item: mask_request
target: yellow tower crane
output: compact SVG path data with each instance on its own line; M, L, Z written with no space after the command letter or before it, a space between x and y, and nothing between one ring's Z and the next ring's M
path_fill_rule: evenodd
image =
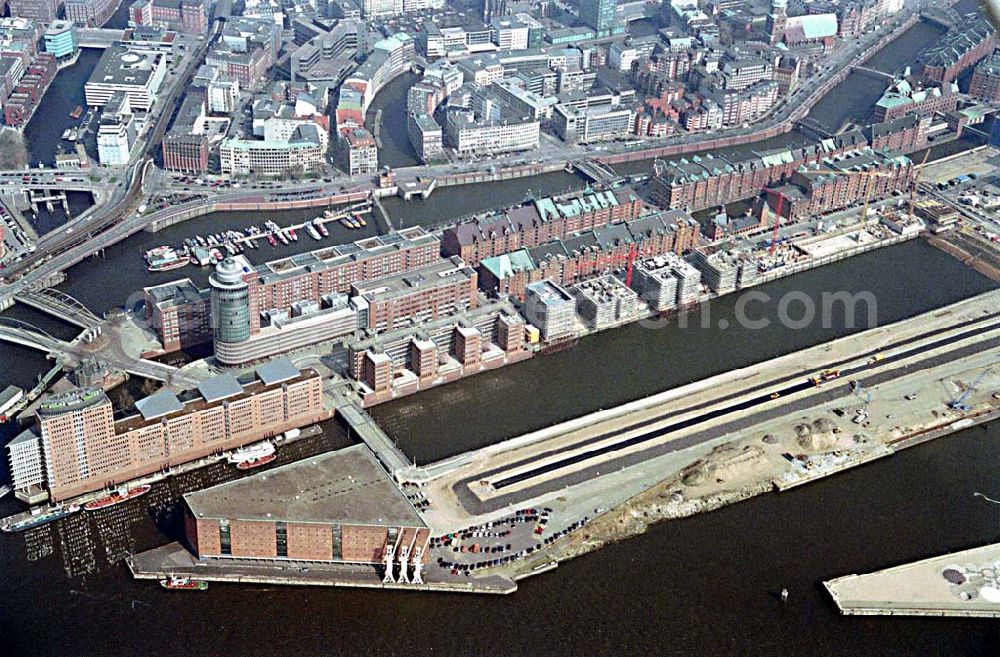
M851 176L852 175L863 176L867 178L865 189L864 203L862 215L862 226L867 227L868 210L870 205L871 195L874 190L874 179L880 177L891 177L895 174L883 171L860 171L844 170L822 169L808 169L803 173L814 173Z

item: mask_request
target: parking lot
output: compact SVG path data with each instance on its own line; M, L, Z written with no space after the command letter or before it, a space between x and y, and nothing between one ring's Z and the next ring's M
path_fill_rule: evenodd
M27 234L18 222L4 206L0 203L0 221L2 221L3 247L0 251L0 270L2 270L8 262L15 261L35 249L31 236Z
M504 517L431 539L430 546L431 564L455 577L467 576L476 571L504 566L528 557L553 542L587 524L592 516L585 516L557 529L551 523L554 511L551 507L535 507L520 509Z

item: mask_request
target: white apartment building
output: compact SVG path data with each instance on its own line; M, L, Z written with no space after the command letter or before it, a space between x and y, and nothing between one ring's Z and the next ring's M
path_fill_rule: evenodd
M220 146L220 161L222 172L229 174L268 176L281 176L298 171L316 170L324 165L327 142L325 134L315 123L304 123L298 127L289 141L252 140L242 139L225 139Z
M459 155L470 154L493 154L531 150L538 147L540 135L540 122L518 119L511 119L476 121L472 111L458 111L449 114L447 122L447 133L453 147Z
M106 49L85 87L85 94L87 105L93 107L103 106L114 93L120 91L127 94L132 111L149 111L155 101L158 92L166 74L166 57L163 53L133 51L119 44Z
M207 86L208 106L210 112L220 114L232 114L236 109L239 101L240 93L240 86L237 78L230 76L219 76Z
M635 120L635 110L628 106L594 106L582 108L575 108L561 104L556 106L553 115L553 128L562 139L568 142L580 141L586 143L623 137L630 133Z
M136 131L135 120L130 109L129 100L124 92L116 92L106 103L100 119L96 138L98 150L98 159L101 165L114 166L123 166L128 164L131 154L131 150L136 141Z

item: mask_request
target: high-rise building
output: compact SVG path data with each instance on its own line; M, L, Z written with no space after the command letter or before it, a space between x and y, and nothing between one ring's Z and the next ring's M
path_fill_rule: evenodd
M599 36L610 34L615 23L615 15L617 3L616 0L580 0L579 9L579 17L586 24L596 30Z
M76 26L72 21L64 20L58 20L50 23L44 34L44 49L59 59L72 57L78 51L78 44Z
M243 342L250 338L251 332L249 287L244 278L244 264L233 258L227 258L218 264L209 279L211 291L211 307L212 327L217 350L220 342L224 345Z
M124 92L117 92L112 95L104 106L100 119L97 136L98 156L99 161L102 165L121 166L127 165L131 156L131 150L136 140L136 132L135 123L128 97Z

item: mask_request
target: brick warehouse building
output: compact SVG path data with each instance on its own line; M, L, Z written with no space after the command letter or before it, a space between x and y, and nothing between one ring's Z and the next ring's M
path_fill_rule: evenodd
M399 581L418 580L411 573L428 561L427 548L430 532L411 504L391 480L367 447L360 444L272 469L264 473L184 495L186 534L191 548L200 560L248 559L280 562L285 561L324 562L374 565L392 563L395 576L404 568L408 574Z
M251 334L256 335L261 331L261 313L268 310L287 309L297 302L321 302L325 295L351 292L353 285L413 270L439 261L440 241L420 227L410 227L388 235L369 237L350 244L337 245L259 265L244 278L250 289ZM188 278L170 283L144 288L146 316L166 352L210 340L209 311L209 289L197 290Z
M653 200L662 207L684 209L694 211L747 199L757 195L766 187L777 184L791 176L799 167L865 147L877 150L888 148L908 152L925 146L929 120L913 113L904 117L883 123L874 124L863 130L852 130L804 147L774 150L763 154L753 154L737 157L712 156L682 158L676 161L656 161L650 184L650 193Z
M914 172L912 161L896 151L863 149L839 157L825 160L815 165L803 166L790 177L788 184L765 190L768 205L772 211L777 211L779 191L784 198L781 210L782 216L793 222L820 214L835 211L864 200L870 188L870 198L876 200L887 197L894 191L907 190L912 183ZM879 173L879 176L849 175L853 172ZM827 173L832 171L843 171L843 174Z
M920 55L918 64L921 74L931 80L949 82L958 78L965 69L974 65L993 51L997 44L996 33L982 9L961 16L961 20Z
M994 52L977 66L970 82L969 95L988 102L995 102L1000 101L1000 52Z
M449 256L458 255L470 266L476 266L485 258L527 247L536 246L578 231L619 222L639 217L645 206L632 189L624 188L599 192L584 191L564 196L530 201L511 209L495 213L488 213L447 228L443 232L441 245L442 253Z
M253 442L329 418L333 412L324 408L321 378L314 370L300 371L284 358L259 367L252 378L239 380L227 373L202 382L196 390L178 396L166 389L137 402L135 414L116 419L110 400L100 389L83 389L48 398L37 410L37 426L17 438L21 446L34 440L34 449L18 451L19 460L33 460L43 465L46 485L54 502L119 484L171 467ZM24 462L11 470L32 470Z
M700 237L700 225L688 214L680 209L652 213L627 222L582 231L541 245L485 259L479 266L481 289L504 296L511 295L523 299L526 285L546 279L561 285L568 285L626 266L632 253L641 258L668 253L681 254L697 245Z

